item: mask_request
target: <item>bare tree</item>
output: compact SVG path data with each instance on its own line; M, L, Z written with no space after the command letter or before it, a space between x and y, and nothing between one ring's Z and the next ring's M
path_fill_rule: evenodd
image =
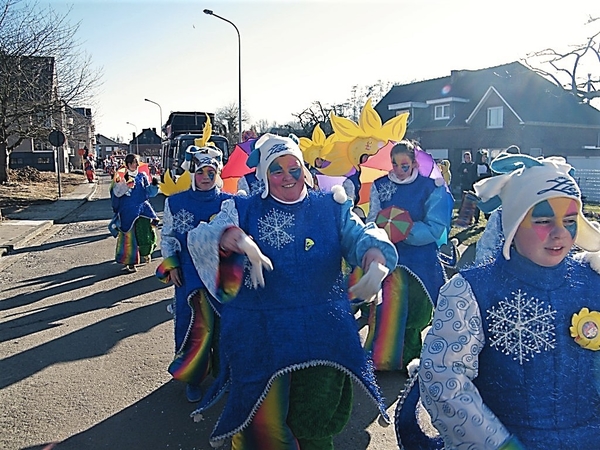
M29 4L19 0L0 0L0 182L8 181L8 165L10 153L26 139L47 140L50 130L64 128L65 109L68 105L77 106L89 103L100 83L101 72L92 68L91 59L80 50L80 44L75 38L80 24L71 25L68 21L69 12L62 16L50 8L41 8L37 3Z
M215 113L215 120L226 125L226 136L232 145L238 143L239 137L239 131L238 124L239 120L238 113L239 109L237 103L231 103L223 107L217 109ZM250 118L249 114L242 108L242 123L249 122Z
M321 127L326 134L330 134L333 132L329 123L329 113L332 111L337 111L335 107L322 104L320 101L315 101L307 108L299 113L293 113L292 116L296 117L299 124L306 135L310 136L314 128L317 124L321 124Z
M600 98L600 54L600 17L590 17L584 26L596 26L596 29L584 43L572 45L565 51L559 51L549 48L529 54L522 62L530 69L554 82L557 86L561 86L583 101L588 103L595 99Z

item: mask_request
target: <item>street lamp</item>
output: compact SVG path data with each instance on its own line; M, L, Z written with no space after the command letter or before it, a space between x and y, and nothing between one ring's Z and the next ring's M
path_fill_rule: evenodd
M241 39L239 31L237 27L234 23L227 19L216 14L212 10L204 9L203 12L208 15L216 17L230 24L235 28L238 38L238 105L239 139L239 143L243 142L242 141L242 112L241 79Z
M159 136L162 140L162 109L160 104L156 102L146 98L143 100L154 104L158 106L159 107L160 119Z
M127 121L126 124L133 126L135 128L136 138L135 136L136 146L136 154L140 155L139 154L139 141L138 130L136 125L132 123Z

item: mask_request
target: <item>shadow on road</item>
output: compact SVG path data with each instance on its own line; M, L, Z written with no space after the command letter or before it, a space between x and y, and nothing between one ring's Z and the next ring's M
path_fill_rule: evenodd
M166 299L103 320L79 330L31 349L3 359L2 364L4 368L0 380L0 389L3 389L53 365L70 361L81 360L97 357L108 353L118 342L137 334L147 332L158 325L172 318L163 312L171 299ZM47 318L42 326L44 328L64 326L57 322L61 318ZM38 324L31 324L26 333L37 331ZM140 280L140 285L149 284L148 280ZM71 314L68 310L64 310L67 317Z
M210 450L209 437L223 407L224 399L205 413L203 421L196 423L189 417L195 406L186 402L183 383L170 381L146 397L127 408L86 430L74 435L52 447L55 450L108 449L168 449L191 450ZM370 435L366 430L377 418L376 408L360 388L355 385L354 407L351 419L343 432L335 438L335 448L346 450L365 450L370 444ZM396 372L379 374L381 387L388 400L388 408L394 402L403 384L404 378ZM28 448L22 450L44 450L49 443ZM220 450L229 450L231 443L227 442ZM373 414L365 414L366 410Z
M31 310L27 315L5 322L0 333L0 342L4 342L55 327L57 322L82 314L93 311L112 307L118 303L128 300L134 300L141 295L170 287L152 275L106 291L97 291L75 300L61 302L50 306L46 306ZM47 289L39 289L31 293L21 294L4 300L0 303L3 309L13 308L36 302L51 296L62 294L79 288L90 287L104 279L113 278L121 273L119 266L115 265L113 269L105 269L105 277L95 277L96 273L92 267L99 269L107 262L103 264L72 269L56 277L58 286ZM4 317L11 317L10 313Z

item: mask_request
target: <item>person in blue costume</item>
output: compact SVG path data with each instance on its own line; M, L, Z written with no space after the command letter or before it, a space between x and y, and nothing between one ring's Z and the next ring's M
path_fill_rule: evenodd
M361 346L358 330L351 310L346 278L342 270L342 259L364 268L366 274L349 289L356 298L367 300L375 296L384 277L396 265L397 253L384 231L372 225L365 225L351 212L352 204L339 185L329 193L308 189L312 181L296 139L266 134L258 140L247 164L256 168L257 177L265 182L265 191L260 195L235 197L223 202L221 212L209 223L202 223L189 233L188 242L193 260L206 287L221 303L220 375L192 414L196 421L230 389L224 409L211 435L211 445L217 446L231 437L233 450L271 449L278 450L314 449L322 450L333 449L333 436L341 432L349 419L352 406L352 381L361 385L378 407L383 419L389 421L371 363Z
M571 168L563 158L535 159L526 155L501 154L491 163L503 166L512 165L514 170L477 182L474 187L484 213L502 205L501 221L504 238L500 255L483 263L461 271L443 286L440 292L431 328L424 341L418 373L421 401L448 449L463 448L498 450L519 449L536 450L590 448L600 435L600 300L598 293L600 286L600 232L582 215L581 192L571 174ZM574 245L586 252L573 252Z
M391 148L392 170L387 175L375 180L371 187L369 212L366 222L375 222L380 214L394 207L404 210L404 214L403 221L405 229L398 228L405 233L393 240L399 255L397 267L384 282L382 294L382 303L378 305L372 304L369 316L369 331L364 347L372 356L377 370L403 370L411 360L419 356L422 343L421 332L430 322L437 293L446 280L441 262L438 257L439 246L449 231L451 224L452 197L442 178L434 179L420 174L415 152L419 151L411 141L402 140Z
M237 187L238 191L244 191L248 195L253 195L262 193L264 189L264 181L258 180L255 173L251 172L243 176L238 180Z
M175 285L174 320L175 357L168 369L174 379L186 382L186 396L189 402L199 402L202 396L201 384L211 372L218 359L217 349L218 335L218 316L213 309L218 306L207 292L194 266L189 253L187 242L188 232L194 228L202 221L209 221L212 216L219 212L222 201L232 196L220 191L222 181L219 176L222 169L222 152L214 146L201 147L191 146L186 151L186 162L181 166L192 173L191 189L169 196L165 202L160 245L163 260L156 270L157 278L166 283L171 282Z
M158 223L158 218L148 199L157 196L159 180L154 177L151 181L146 174L138 171L139 162L136 154L128 154L125 158L125 172L123 176L118 171L111 187L111 203L115 216L114 220L117 225L117 242L115 254L115 261L124 265L124 269L131 273L136 271L136 264L150 262L152 253L156 245L157 238L155 229Z

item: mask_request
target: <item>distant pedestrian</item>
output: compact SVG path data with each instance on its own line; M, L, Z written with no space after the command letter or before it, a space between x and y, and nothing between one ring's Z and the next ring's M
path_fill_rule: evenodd
M93 161L89 158L86 158L84 165L84 169L88 182L90 183L94 182L95 174L95 170Z
M136 265L142 261L146 263L150 262L152 253L156 244L156 236L155 227L158 223L158 218L148 199L158 194L158 181L155 177L151 181L145 173L138 171L138 162L137 155L129 154L125 157L126 168L124 172L117 172L114 182L111 188L111 202L118 226L117 244L115 254L115 261L124 265L124 269L130 272L136 272Z
M471 153L467 151L463 156L463 162L459 165L460 184L462 192L468 191L472 191L474 183L478 180L477 167L473 161Z
M481 150L477 152L476 160L477 176L477 181L490 177L492 175L488 161L488 152L485 150ZM476 209L474 220L475 220L476 225L479 221L481 212L479 208ZM489 217L486 213L486 218Z

